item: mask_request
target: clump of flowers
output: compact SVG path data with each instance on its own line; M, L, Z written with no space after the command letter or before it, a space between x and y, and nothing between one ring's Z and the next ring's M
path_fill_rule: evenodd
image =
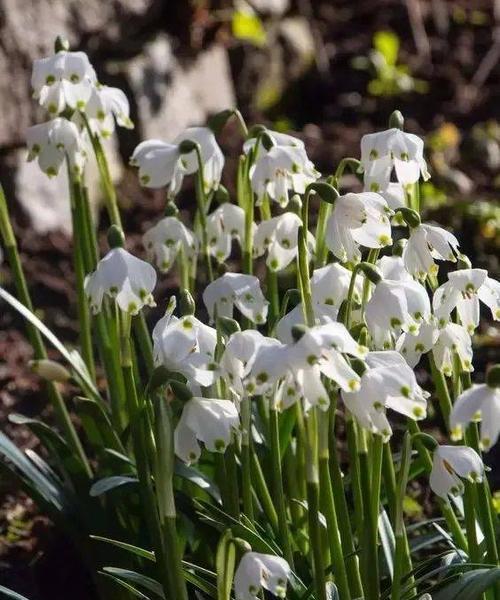
M66 163L73 214L75 276L80 332L78 348L68 351L34 314L2 193L0 197L0 229L20 301L1 288L0 295L26 318L33 343L35 371L45 378L60 436L42 425L36 426L54 464L18 452L2 433L3 464L74 538L89 564L115 584L143 598L145 592L171 599L257 600L265 594L296 599L414 598L433 589L433 576L418 578L420 555L411 549L415 528L407 528L404 510L408 480L418 478L433 490L442 546L452 545L454 575L479 566L489 573L498 563L496 520L482 455L498 441L500 406L498 366L489 371L486 384L472 384L474 336L483 302L494 320L500 319L500 284L460 253L460 240L440 226L421 222L418 185L429 178L422 139L404 131L402 115L394 113L388 130L363 137L360 160L344 159L333 174L319 174L300 139L257 126L249 130L236 109L218 114L207 127L191 127L171 141L145 140L130 157L141 185L165 190L165 210L143 235L146 261L129 253L101 141L118 126L130 127L128 103L122 91L100 85L88 58L58 42L55 55L35 62L32 83L35 96L51 120L28 131L29 156L51 177ZM109 250L101 259L85 187L85 158L95 152L106 198ZM239 123L243 138L234 198L222 188L225 159L217 135L231 121ZM88 549L104 540L131 553L125 568L102 566ZM174 206L186 176L195 179L196 208L184 223ZM83 426L76 429L63 398L68 380L82 389L73 406ZM155 290L157 281L168 270L178 278L178 290L169 301ZM359 191L344 190L343 170L348 166L363 175ZM438 441L423 430L438 407L443 428ZM66 366L48 360L41 333L59 350ZM147 314L155 323L151 334L145 314L157 304L165 313ZM430 374L425 380L415 368L419 362ZM140 573L149 557L155 559L147 574ZM450 270L445 278L439 268L445 261ZM315 196L319 214L311 210Z

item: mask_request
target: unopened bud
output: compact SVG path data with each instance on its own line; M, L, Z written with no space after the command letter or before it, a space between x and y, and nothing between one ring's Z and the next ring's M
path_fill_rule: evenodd
M239 323L235 320L231 318L222 316L217 318L217 326L221 331L224 336L229 337L233 334L237 332L241 331Z
M198 145L197 143L191 140L184 140L179 144L178 148L180 153L183 154L188 154L196 150L196 149Z
M357 264L357 268L366 276L369 281L375 285L379 283L383 278L381 273L379 269L375 265L365 262Z
M171 380L170 382L170 386L173 393L177 399L183 402L186 402L192 399L193 395L191 391L187 385L179 381Z
M317 193L321 198L324 202L334 205L335 201L340 195L336 188L326 182L315 182L308 185L306 191L313 191Z
M64 366L57 362L49 359L41 359L39 360L33 360L28 363L31 370L41 377L49 381L59 382L64 383L71 379L71 374Z
M227 122L235 113L235 109L225 109L214 115L209 118L207 124L210 129L215 133L213 134L218 134L224 127Z
M250 544L245 540L241 538L232 538L230 541L240 550L244 553L247 552L251 552L252 548Z
M500 388L500 364L496 364L487 371L486 380L487 385L492 388Z
M196 308L195 302L190 292L184 289L185 290L181 290L179 298L179 311L182 316L187 316L194 315Z
M407 224L410 228L414 228L418 227L421 223L420 215L415 210L405 207L401 207L396 209L396 213L400 213Z
M111 249L115 248L124 247L125 243L125 237L123 232L121 228L116 225L112 225L108 230L107 234L107 238L108 244Z
M70 47L68 39L65 37L60 35L58 37L57 35L54 45L55 54L61 51L68 51Z
M152 373L147 386L147 392L151 393L155 391L159 388L165 385L169 382L172 377L172 372L164 366L162 365L155 368Z
M393 111L389 118L389 128L396 128L402 130L404 129L404 118L402 114L399 110L394 110L396 111Z
M303 324L297 324L293 326L292 325L291 333L293 338L295 342L298 342L308 330L307 326Z

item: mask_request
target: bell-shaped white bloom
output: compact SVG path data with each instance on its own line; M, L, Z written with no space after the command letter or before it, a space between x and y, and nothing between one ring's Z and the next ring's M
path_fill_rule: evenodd
M262 222L257 226L256 232L254 238L254 252L255 256L259 256L265 253L267 249L268 254L266 262L267 266L273 271L280 271L286 268L296 257L298 253L298 232L299 228L302 224L302 220L294 213L288 211L281 215ZM307 231L307 246L310 253L314 251L315 240L311 233Z
M471 422L481 422L480 429L480 443L483 450L488 451L497 441L500 434L500 388L495 387L491 387L486 384L472 386L470 389L466 390L458 397L453 406L450 416L450 427L453 440L461 439L464 426Z
M396 350L401 353L410 367L415 367L420 360L422 354L429 352L434 346L439 336L439 331L432 319L429 323L421 323L418 334L414 335L406 332L400 336L396 343Z
M179 148L180 143L187 140L198 144L203 168L203 182L206 193L217 188L219 183L224 163L224 158L213 133L210 129L203 127L192 127L187 129L170 144L156 139L144 141L136 147L130 160L130 164L139 167L139 179L142 186L153 188L160 188L168 185L169 194L173 196L180 190L184 175L196 173L199 167L197 152L194 150L186 154L181 154Z
M223 453L239 429L239 415L235 404L229 400L195 397L186 402L183 408L181 417L174 433L175 454L188 465L198 460L201 453L199 442L203 442L207 451Z
M260 345L265 344L266 338L256 330L250 329L244 331L234 332L227 342L222 356L220 362L220 370L221 376L229 382L229 388L238 396L242 398L245 394L244 380L250 369L255 355Z
M162 272L166 272L172 267L179 252L182 248L186 260L191 262L198 251L198 241L195 235L176 217L165 217L143 235L142 242L148 253L149 260L154 261Z
M94 314L100 312L104 296L107 295L115 300L120 309L133 315L137 314L144 305L155 306L152 292L156 284L157 278L154 268L146 262L137 258L122 248L113 248L98 264L96 270L85 278L85 293L89 300L91 309Z
M433 302L434 313L441 324L445 323L449 320L451 312L456 308L462 324L471 334L479 324L480 299L490 309L493 320L500 320L500 283L488 277L485 269L463 269L448 274L448 281L439 287L434 293Z
M34 61L31 82L34 98L38 99L39 103L53 116L60 114L68 107L74 109L83 109L90 97L96 80L95 72L88 59L87 55L82 52L75 52L61 51L52 56Z
M439 271L434 259L456 262L455 255L458 251L459 242L453 234L440 227L424 224L411 229L408 241L403 251L403 258L405 266L409 273L420 280L424 280L430 274L435 275Z
M292 333L293 327L297 325L305 325L305 317L302 303L300 303L280 319L276 325L276 337L283 343L292 344L294 340ZM313 309L315 320L315 325L322 325L331 322L337 322L338 308L332 305L313 302Z
M346 300L352 276L352 272L338 263L333 263L324 267L314 270L311 279L311 288L313 303L330 306L339 309L342 303ZM362 280L358 277L355 282L355 287L353 295L354 302L360 302L362 291Z
M434 493L447 501L449 495L459 495L463 494L464 486L461 479L467 479L472 482L478 482L482 481L484 470L484 465L479 455L472 448L465 446L453 446L445 445L438 446L434 452L432 470L430 475L429 484Z
M332 213L328 220L325 239L328 247L341 262L357 262L361 259L360 245L369 248L381 248L392 243L390 221L388 217L392 212L383 197L376 193L370 192L349 193L336 199Z
M396 281L413 281L412 277L406 269L403 259L398 256L384 256L377 261L376 265L379 269L384 280L385 279Z
M394 211L399 208L407 206L407 202L404 188L402 184L398 182L388 182L385 187L381 187L376 181L370 181L369 177L365 174L364 180L365 184L364 188L365 190L379 193L386 201L390 209ZM399 221L400 217L397 213L394 218Z
M244 387L246 392L250 395L263 395L272 390L279 380L286 376L289 369L289 357L288 346L273 338L262 336L262 339L258 339L255 351L245 368L244 377Z
M134 125L130 118L130 108L128 100L124 92L119 88L98 84L93 88L92 93L85 107L85 114L86 114L93 133L101 135L104 138L110 137L115 128L115 121L121 127L129 129L133 129Z
M272 555L253 552L247 552L243 556L236 570L234 578L234 585L236 600L258 600L263 589L268 591L280 598L286 598L286 593L287 581L290 577L291 569L289 565L285 559Z
M180 372L186 377L190 385L197 384L204 387L210 386L214 383L216 375L215 352L217 341L217 331L192 316L185 316L178 318L172 314L175 303L158 322L152 332L154 358L157 365L163 364L167 369Z
M57 175L66 157L74 174L78 176L82 173L86 157L83 140L75 124L63 118L56 118L50 121L29 128L27 132L28 162L37 159L41 170L51 178Z
M415 281L396 281L383 279L376 285L372 296L366 306L366 323L377 347L381 349L392 336L398 337L402 331L418 334L420 323L428 320L430 316L430 302L425 288Z
M308 158L304 149L300 147L284 146L274 146L264 155L258 159L251 172L251 185L254 192L257 196L257 203L260 204L266 194L285 208L288 204L290 191L301 194L305 192L306 187L320 176L319 172L315 169L313 164Z
M298 138L287 134L266 129L266 133L272 141L275 146L280 147L305 148L304 142ZM247 154L254 149L257 142L258 137L254 137L245 141L243 148L244 153ZM267 152L263 145L259 144L257 155Z
M414 372L406 363L401 355L393 350L384 352L372 352L367 355L366 362L369 368L362 374L359 390L352 392L342 391L343 401L364 428L380 435L386 440L393 434L385 413L387 408L395 411L412 419L417 420L425 418L429 393L424 391L418 384Z
M448 323L440 329L438 337L432 349L434 358L437 368L447 376L451 376L453 371L453 357L455 353L458 357L463 371L469 372L473 371L472 359L473 355L471 338L468 332L463 326L453 323Z
M245 237L245 211L240 207L236 205L228 203L224 203L209 215L207 217L207 235L210 253L220 262L224 262L228 258L231 253L232 240L236 239L241 246ZM256 226L252 223L254 230Z
M418 136L404 132L397 128L393 128L388 130L363 136L361 142L361 162L364 172L365 181L368 179L372 186L377 183L380 188L385 189L390 181L392 170L394 169L397 181L404 185L411 184L417 182L422 174L424 181L430 178L423 154L424 143Z
M260 287L260 281L256 276L236 273L226 273L205 287L203 294L203 299L211 320L215 321L215 315L232 318L234 306L247 318L254 323L261 324L266 321L269 303L265 298Z

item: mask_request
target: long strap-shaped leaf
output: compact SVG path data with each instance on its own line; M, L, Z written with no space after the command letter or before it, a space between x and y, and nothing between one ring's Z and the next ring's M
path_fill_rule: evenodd
M18 593L3 586L0 586L0 595L5 598L9 598L13 600L29 600L29 599L22 595Z

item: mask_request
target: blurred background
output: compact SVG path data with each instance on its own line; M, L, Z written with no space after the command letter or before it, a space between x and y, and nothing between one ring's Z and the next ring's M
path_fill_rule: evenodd
M0 179L8 197L35 304L44 320L64 340L71 343L77 335L71 260L70 217L64 175L51 181L32 163L26 163L25 129L45 118L31 97L30 80L32 60L51 54L56 35L67 36L72 48L87 52L101 82L124 89L130 101L135 130L120 130L107 149L125 218L129 247L141 253L140 234L161 216L164 200L162 192L146 192L138 187L136 174L127 166L130 153L141 140L153 137L170 140L188 125L203 124L211 114L236 105L249 123L262 122L275 129L292 132L305 140L309 156L324 174L331 173L342 156L358 156L361 135L386 127L390 113L398 107L406 117L405 129L424 137L433 179L422 186L425 217L453 229L475 266L486 268L499 279L500 213L500 0L218 0L0 0ZM88 599L86 581L67 544L24 495L4 481L0 483L0 584L11 585L34 600L63 598ZM9 424L6 416L14 411L51 419L36 379L26 369L31 353L18 316L0 307L0 425L21 447L34 448L39 443L25 429ZM480 381L487 363L498 359L500 330L485 319L476 337L476 381ZM227 182L231 179L242 140L235 124L228 124L220 140L228 159ZM88 175L91 195L98 218L100 195L97 176L91 165ZM180 208L189 208L193 193L188 184L180 199ZM176 282L167 277L159 284L163 299ZM10 281L5 264L0 271L0 281L8 286Z

